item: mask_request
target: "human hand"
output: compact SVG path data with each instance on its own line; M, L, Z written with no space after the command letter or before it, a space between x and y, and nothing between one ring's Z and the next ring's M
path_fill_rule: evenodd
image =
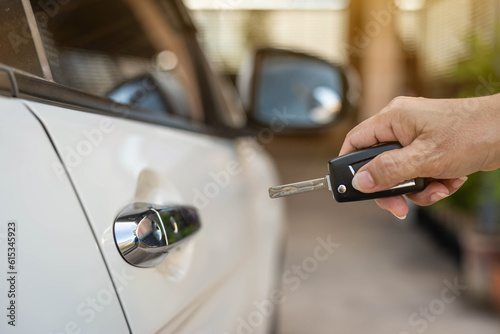
M500 95L467 99L431 99L404 97L397 97L379 113L363 122L350 131L344 141L340 154L342 155L380 143L398 141L404 148L386 152L378 156L359 170L353 180L353 187L362 192L369 193L384 190L403 182L418 177L428 178L429 182L423 191L405 196L418 205L424 206L432 204L456 192L468 180L466 176L480 170L492 170L500 167ZM375 200L381 208L389 211L399 218L404 219L408 212L408 206L403 195Z

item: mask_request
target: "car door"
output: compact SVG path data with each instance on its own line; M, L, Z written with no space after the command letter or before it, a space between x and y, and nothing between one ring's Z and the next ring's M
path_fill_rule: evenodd
M70 181L65 174L58 178L51 168L52 163L60 161L49 138L38 120L19 99L1 96L0 101L0 139L1 165L0 186L1 191L0 212L0 246L2 250L1 266L4 271L0 287L4 315L0 325L0 333L78 333L89 332L124 333L129 329L110 276L114 275L119 287L127 284L127 271L115 272L106 267L94 237Z
M272 164L252 138L235 139L230 130L231 111L225 110L218 89L198 49L194 35L180 3L173 1L98 1L73 1L46 6L42 2L32 1L31 26L39 29L40 43L38 51L46 80L17 73L15 77L24 104L37 118L47 133L59 158L50 165L57 182L70 180L109 272L123 273L120 277L111 276L130 331L134 333L194 333L235 332L246 317L255 310L255 301L267 300L275 281L282 227L281 207L267 200L266 186L276 182ZM115 240L114 223L120 213L134 203L172 207L195 207L202 228L188 241L158 264L145 268L129 264L120 253ZM271 319L269 315L254 326L254 332L265 332ZM104 307L95 305L95 318L105 322L106 313L97 311ZM69 247L59 251L70 253L78 251Z

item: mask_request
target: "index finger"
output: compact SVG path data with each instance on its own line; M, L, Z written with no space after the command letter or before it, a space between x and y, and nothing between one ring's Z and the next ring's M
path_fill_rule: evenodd
M392 113L382 112L364 121L351 130L347 135L345 139L340 152L339 155L343 155L360 149L370 147L380 143L398 141L398 139L394 131L395 124L394 123L394 116Z

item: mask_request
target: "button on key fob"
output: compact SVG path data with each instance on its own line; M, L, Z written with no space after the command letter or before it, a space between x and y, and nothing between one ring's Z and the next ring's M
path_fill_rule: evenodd
M390 150L403 148L399 143L390 143L364 149L341 156L329 161L328 166L328 170L329 174L323 178L269 188L269 196L272 198L277 198L320 189L328 189L333 192L334 197L337 202L348 202L388 197L422 191L425 187L425 180L421 178L410 180L386 190L373 193L362 193L352 187L352 180L355 174L359 169L378 155Z

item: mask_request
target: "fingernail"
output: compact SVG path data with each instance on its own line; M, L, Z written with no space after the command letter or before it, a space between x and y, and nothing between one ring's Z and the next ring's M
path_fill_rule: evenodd
M402 220L406 219L407 215L401 216L397 215L396 213L389 210L387 210L387 209L381 202L376 199L375 201L380 208L388 211L392 214L397 218L401 220Z
M407 215L401 216L396 215L398 214L393 213L394 216L400 220L402 220L406 219Z
M368 190L369 190L375 187L375 183L372 177L369 172L365 171L363 171L359 173L356 173L352 181L352 186L359 191Z
M466 180L467 182L468 177L466 176L462 176L455 180L455 182L453 182L453 188L457 189L461 187L465 182Z
M436 202L445 198L449 196L448 194L442 193L433 193L430 198L432 202Z
M467 181L468 177L461 177L454 181L453 183L453 187L457 189L459 188Z

